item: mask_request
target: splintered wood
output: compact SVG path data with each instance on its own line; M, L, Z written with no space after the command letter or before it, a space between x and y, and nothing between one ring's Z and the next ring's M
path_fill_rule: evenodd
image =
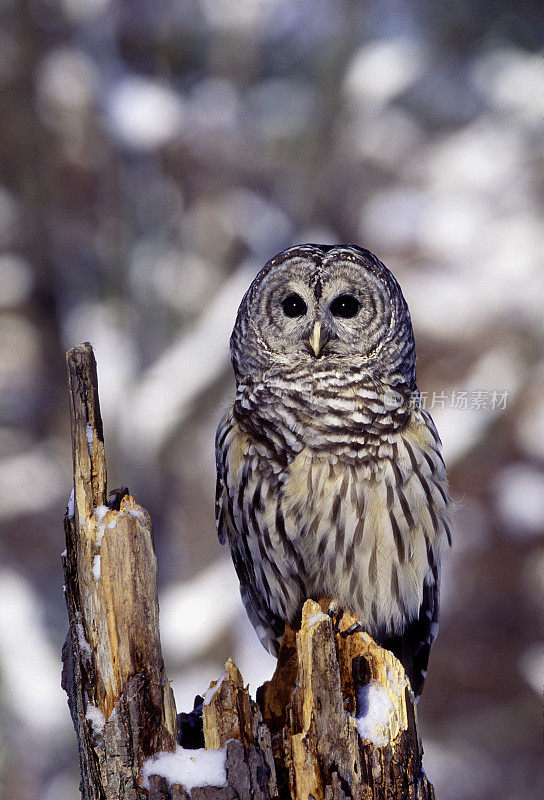
M226 770L229 789L222 789L222 796L227 800L235 789L235 797L249 800L254 797L264 800L278 796L276 776L269 729L264 724L261 711L258 706L249 696L248 690L243 685L242 677L231 658L226 663L225 671L218 681L212 683L205 695L203 706L203 720L204 742L206 749L218 749L226 747Z
M258 690L258 708L249 697L240 674L232 661L227 662L225 673L206 692L203 708L205 748L233 747L235 740L241 748L253 747L251 763L260 767L252 772L246 767L244 783L237 786L237 797L276 797L298 800L434 800L434 790L421 769L422 750L417 730L413 696L402 666L390 652L381 648L366 634L341 635L355 620L345 613L335 630L329 617L316 602L307 601L303 610L300 631L287 626L280 650L277 668L273 678ZM377 721L370 725L366 719L369 709L361 708L370 688L381 703ZM215 788L214 798L228 800L233 787L227 759L228 788ZM368 728L370 739L360 734L358 721L365 732Z
M160 750L174 750L176 734L176 712L172 693L164 675L160 644L156 582L157 568L150 517L130 495L122 493L108 507L103 433L100 414L95 360L90 345L84 344L67 353L70 395L74 477L74 494L65 519L66 551L63 561L70 629L63 651L63 680L78 738L83 798L129 798L139 791L139 774L144 759Z
M285 632L275 676L258 693L265 721L271 729L279 783L293 800L348 798L371 800L434 800L434 792L422 770L422 750L417 729L413 696L401 664L390 652L377 646L367 634L340 635L356 620L349 614L344 614L335 632L330 618L317 603L308 600L303 608L301 628L297 633L289 628ZM370 687L381 699L381 718L371 739L361 738L356 717L364 722L367 709L359 707L360 692Z

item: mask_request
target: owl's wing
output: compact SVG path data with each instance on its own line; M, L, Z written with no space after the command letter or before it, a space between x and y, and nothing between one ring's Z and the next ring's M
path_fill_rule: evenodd
M231 473L229 485L229 456L232 460L233 454L230 449L236 446L237 434L232 414L227 414L219 424L216 435L216 461L217 475L215 509L217 531L220 544L225 545L228 540L235 568L242 587L255 584L254 567L247 541L246 531L239 531L235 522L233 507L233 497L239 493L239 486L232 485L233 477ZM238 470L233 471L236 475Z
M247 614L263 646L272 654L277 656L280 641L284 628L284 621L270 610L259 595L256 588L258 584L255 572L260 566L254 564L248 539L252 534L247 525L242 522L240 530L236 524L233 506L234 498L238 501L245 496L247 488L244 484L244 469L232 470L229 479L229 450L232 446L236 450L241 436L232 415L228 414L219 425L216 436L216 460L217 474L215 512L219 543L224 544L228 541L235 570L239 579L241 597Z
M418 617L409 622L401 636L391 639L391 644L386 644L402 662L416 697L421 694L427 671L430 650L438 632L441 540L445 539L451 546L451 536L447 511L449 500L444 462L440 450L440 439L430 414L421 407L413 418L409 437L403 439L404 449L413 470L425 492L430 524L425 538L427 543L427 558L430 570L425 579L421 604Z
M433 582L424 586L422 603L418 618L409 623L401 636L390 638L382 642L383 646L391 650L401 662L410 681L415 697L418 698L421 694L426 676L430 651L438 633L439 605L439 583Z
M225 545L227 541L227 520L226 515L228 512L226 506L226 500L225 496L226 490L222 479L218 472L216 483L215 506L215 512L216 524L219 542L221 545Z
M229 525L233 533L235 530L232 512L232 508L227 489L227 461L229 445L227 439L233 428L234 422L230 412L220 422L216 432L215 449L217 477L216 482L215 507L215 516L219 542L222 546L227 543Z

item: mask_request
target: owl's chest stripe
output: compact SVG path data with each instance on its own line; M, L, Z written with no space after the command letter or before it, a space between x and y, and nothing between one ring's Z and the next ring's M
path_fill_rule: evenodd
M405 495L400 485L398 485L396 489L396 493L403 513L407 524L409 529L413 529L415 526L415 522L412 513Z
M304 590L304 584L301 577L305 574L306 568L300 551L294 547L293 543L287 534L285 526L284 516L282 511L281 504L278 499L276 510L276 530L279 535L288 555L292 560L292 566L293 574L297 576L297 581L301 589Z
M432 523L434 534L438 533L439 523L434 509L435 503L428 481L423 475L420 469L420 464L417 460L412 446L406 437L402 437L402 443L409 458L413 473L417 478L423 489L427 503L428 510ZM418 447L425 459L426 464L434 471L434 465L423 449ZM446 505L445 493L441 492L442 498Z
M389 510L389 516L393 537L397 550L399 560L402 565L406 560L405 542L400 530L396 517L393 510Z

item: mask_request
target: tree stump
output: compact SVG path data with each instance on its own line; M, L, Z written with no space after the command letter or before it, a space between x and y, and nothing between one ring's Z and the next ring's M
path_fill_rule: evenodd
M434 800L434 792L422 770L422 749L418 732L413 694L400 662L365 634L342 635L354 620L348 613L334 623L325 612L329 600L306 601L299 631L286 626L275 674L251 699L236 665L229 659L222 675L212 683L189 718L194 725L190 738L179 732L173 695L165 675L160 644L156 582L157 568L150 517L124 489L114 491L108 502L103 432L99 406L96 365L90 344L85 343L67 353L73 449L74 489L65 518L66 548L63 558L69 630L63 650L63 682L78 740L83 800L122 800L146 798L161 800L269 800L276 797L288 800Z
M369 800L434 800L434 791L422 770L422 749L417 727L414 696L401 664L389 651L380 647L365 633L357 633L346 637L341 634L356 621L351 614L345 613L336 626L322 608L328 608L329 601L325 598L320 604L308 599L303 609L301 628L296 632L289 628L285 631L275 675L257 692L264 719L271 730L279 781L285 796L298 800L313 798L363 798Z

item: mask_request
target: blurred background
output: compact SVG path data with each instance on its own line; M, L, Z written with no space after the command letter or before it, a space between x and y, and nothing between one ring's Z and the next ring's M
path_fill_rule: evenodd
M253 689L271 674L274 665L246 620L230 558L217 544L213 510L215 425L234 394L227 343L239 300L258 269L280 249L299 242L357 243L374 251L396 274L411 308L418 349L418 382L442 436L457 510L454 544L444 566L441 628L420 707L426 770L440 800L529 800L544 797L542 746L543 444L539 198L542 11L537 1L473 0L466 2L355 0L0 0L0 548L0 795L10 800L77 800L79 776L75 738L60 681L60 651L67 629L60 554L64 548L62 519L71 488L71 452L64 354L68 348L89 339L97 356L110 488L125 484L152 515L159 561L161 628L167 674L173 682L178 710L190 710L194 695L220 674L227 656L233 656Z

